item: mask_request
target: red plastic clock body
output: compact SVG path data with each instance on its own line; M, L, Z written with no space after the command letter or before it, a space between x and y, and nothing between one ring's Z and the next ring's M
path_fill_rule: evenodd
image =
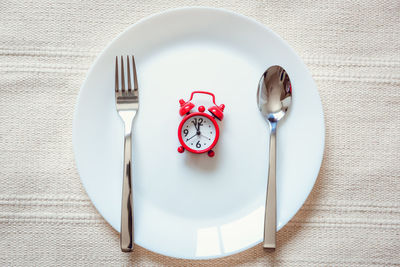
M215 102L215 97L213 93L202 91L193 91L189 100L186 103L183 99L179 100L180 105L179 114L182 116L184 116L178 128L178 135L179 141L181 145L178 149L178 153L182 153L186 150L192 153L199 154L208 152L208 156L213 157L215 153L212 149L214 148L217 143L219 139L219 127L216 119L221 121L224 117L223 112L225 107L226 106L222 104L218 106ZM202 122L197 123L197 118L200 117L199 122L202 116L203 117L202 121L206 123L207 120L211 122L215 130L215 135L213 138L212 143L205 148L200 150L200 143L197 150L190 147L186 144L182 135L182 130L186 122L188 122L192 117L197 117L192 121L191 121L194 125L197 132L191 138L195 137L197 135L199 139L201 135L202 136L207 137L202 134L200 130L200 125L202 125ZM204 106L198 106L198 112L189 113L196 106L190 101L192 101L194 94L206 94L212 96L212 101L214 105L208 108L207 110L210 114L205 113L206 109ZM210 136L208 140L212 140ZM186 139L187 143L190 139ZM185 127L188 127L187 123ZM186 136L188 132L186 131ZM206 142L203 144L206 145ZM190 144L193 146L193 143ZM196 124L198 125L196 128Z
M187 115L183 118L178 128L178 135L179 141L184 148L185 149L190 152L198 154L204 153L209 151L217 144L219 137L219 128L217 123L215 119L211 116L210 115L203 112L195 112ZM215 128L216 134L215 138L212 144L208 147L202 150L196 150L192 149L188 146L186 144L183 140L182 133L182 128L185 122L195 116L202 116L208 118L213 124Z

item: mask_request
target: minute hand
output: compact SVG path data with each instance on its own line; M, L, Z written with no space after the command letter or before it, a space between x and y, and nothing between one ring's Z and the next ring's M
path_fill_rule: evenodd
M195 123L198 121L196 119L196 122L194 121L191 122L194 124L196 131L199 131L199 123Z
M197 131L201 132L200 131L200 126L204 125L203 124L199 122L198 121Z

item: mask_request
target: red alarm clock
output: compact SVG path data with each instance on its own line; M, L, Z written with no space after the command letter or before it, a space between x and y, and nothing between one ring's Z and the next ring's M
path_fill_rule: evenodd
M179 100L180 106L179 113L183 118L178 129L178 137L181 145L178 149L178 153L182 153L186 150L190 152L198 154L207 152L210 157L213 157L215 153L212 149L217 144L219 137L219 128L216 119L222 121L223 117L223 112L225 107L224 103L218 106L215 102L215 97L213 93L202 91L194 91L191 95L189 101L185 102L183 99ZM207 109L210 114L205 113L205 106L198 106L198 112L190 112L196 106L191 102L193 98L194 94L206 94L212 96L212 101L214 105Z

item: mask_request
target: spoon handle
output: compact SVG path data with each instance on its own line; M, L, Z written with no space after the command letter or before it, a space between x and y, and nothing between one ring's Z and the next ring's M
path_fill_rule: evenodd
M264 236L263 247L275 249L276 245L276 130L275 125L271 125L272 131L271 129L270 140L269 158L268 179L268 183L267 192L265 213L264 226Z

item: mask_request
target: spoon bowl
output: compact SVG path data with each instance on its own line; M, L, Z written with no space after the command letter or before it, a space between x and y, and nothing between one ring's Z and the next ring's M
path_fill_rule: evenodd
M272 66L265 71L260 79L258 87L257 96L257 101L258 107L260 111L264 118L270 122L277 122L282 119L285 115L291 103L292 89L290 80L288 74L282 67L274 65L276 66Z
M270 129L270 146L269 157L268 182L266 202L264 224L264 239L263 244L264 248L275 249L276 245L276 130L278 122L285 116L292 102L292 88L289 76L283 68L275 65L266 70L261 77L258 85L257 96L257 103L261 114L265 120L269 123Z

